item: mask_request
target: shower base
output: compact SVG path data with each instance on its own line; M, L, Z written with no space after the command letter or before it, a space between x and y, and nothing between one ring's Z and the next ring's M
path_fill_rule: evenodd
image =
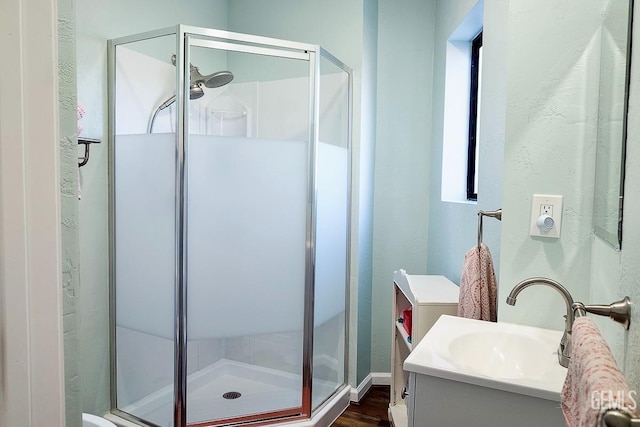
M223 359L203 369L188 375L188 396L187 403L189 423L202 422L213 418L222 419L288 408L299 407L301 400L301 376L276 370L225 359ZM151 394L121 409L125 412L163 427L171 427L173 416L173 384ZM315 415L312 419L297 423L287 422L287 426L321 427L328 426L349 404L349 387L346 387L328 401ZM314 395L329 396L336 388L335 384L324 383L314 380ZM312 407L322 403L322 399L313 399Z

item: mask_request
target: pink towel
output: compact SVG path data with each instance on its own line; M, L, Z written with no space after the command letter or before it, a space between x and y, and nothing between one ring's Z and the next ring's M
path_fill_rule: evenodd
M609 348L594 323L588 317L584 316L574 320L572 331L572 355L567 375L561 394L561 406L568 427L600 427L602 417L609 409L617 409L635 417L636 400L636 393L630 393L622 373L618 368Z
M465 255L460 285L458 311L458 316L468 318L491 321L497 321L496 300L497 287L494 269L490 252L487 246L482 242L479 248L475 247L469 250Z

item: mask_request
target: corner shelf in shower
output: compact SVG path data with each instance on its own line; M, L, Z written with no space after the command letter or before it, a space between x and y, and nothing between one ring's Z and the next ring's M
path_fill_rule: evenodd
M89 160L90 150L89 151L90 144L102 143L99 139L89 138L78 138L78 144L84 144L84 154L83 156L78 158L79 162L79 167L81 167L87 164Z

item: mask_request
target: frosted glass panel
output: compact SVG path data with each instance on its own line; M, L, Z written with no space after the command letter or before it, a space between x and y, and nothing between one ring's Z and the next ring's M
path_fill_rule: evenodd
M347 235L347 149L320 142L318 149L316 263L314 308L313 397L314 408L328 397L344 381L345 310Z
M188 222L189 226L188 243L189 311L188 337L192 340L264 334L302 328L305 264L307 143L299 141L281 141L193 135L190 140L188 152Z
M117 325L172 339L174 334L173 313L174 309L175 263L175 135L171 134L135 135L121 135L116 137L116 246L116 310ZM151 157L154 161L140 161L146 157Z
M319 113L320 123L319 127L320 141L317 147L317 183L316 256L314 306L314 334L312 406L317 407L345 382L346 299L347 279L348 209L349 161L348 148L349 144L348 133L348 75L325 58L321 58Z
M171 396L173 386L175 246L175 134L140 135L118 135L115 139L115 272L117 368L117 403L119 408L134 415L148 419L164 426L172 425L171 399L151 409L141 404L145 396L164 390L165 396Z

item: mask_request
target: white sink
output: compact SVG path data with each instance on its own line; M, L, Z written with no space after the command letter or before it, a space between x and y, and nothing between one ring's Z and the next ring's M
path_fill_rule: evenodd
M558 364L557 350L563 332L503 322L495 323L444 315L438 320L407 358L404 365L406 371L438 377L551 400L558 401L567 370Z
M529 378L538 378L544 375L547 367L539 361L548 359L548 349L545 342L537 337L517 332L510 333L501 331L475 331L458 336L449 342L449 353L452 360L456 365L485 376L504 379Z

